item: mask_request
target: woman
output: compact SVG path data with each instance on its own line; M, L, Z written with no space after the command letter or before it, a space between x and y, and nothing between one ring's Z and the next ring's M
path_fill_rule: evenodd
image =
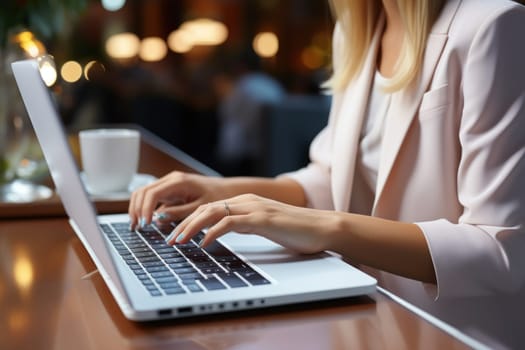
M150 223L155 212L158 221L184 219L167 240L172 244L186 242L202 228L209 227L203 246L229 231L258 234L305 254L326 250L334 251L378 277L380 283L405 295L418 295L423 298L482 295L519 290L525 280L525 236L524 232L525 158L525 49L519 41L525 30L525 8L509 0L331 0L337 22L333 43L333 75L326 85L335 93L328 125L314 140L310 148L311 163L304 169L272 179L254 178L211 178L175 172L133 193L129 209L132 225Z

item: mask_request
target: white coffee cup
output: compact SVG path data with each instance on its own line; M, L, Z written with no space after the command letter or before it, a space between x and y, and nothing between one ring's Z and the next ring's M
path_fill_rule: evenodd
M79 137L82 166L84 173L88 191L93 194L101 194L115 192L127 191L130 184L138 169L140 146L140 134L137 130L127 129L90 129L79 131Z

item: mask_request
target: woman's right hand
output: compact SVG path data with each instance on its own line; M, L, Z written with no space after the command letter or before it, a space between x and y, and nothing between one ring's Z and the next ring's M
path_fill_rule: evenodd
M226 198L229 196L224 191L225 186L221 186L223 179L219 177L211 177L200 175L174 171L156 181L133 192L131 196L128 211L130 218L130 223L132 228L151 223L155 211L157 218L161 221L175 221L183 219L194 211L199 205L218 200L222 198Z

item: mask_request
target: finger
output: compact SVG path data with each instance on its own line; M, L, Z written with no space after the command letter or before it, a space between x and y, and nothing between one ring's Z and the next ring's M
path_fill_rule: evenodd
M196 234L200 232L203 228L212 226L226 215L222 203L211 203L200 207L186 219L175 229L173 237L170 237L168 244L179 243L185 243L189 240Z
M136 203L136 206L138 214L137 215L142 225L151 223L153 212L160 202L168 200L164 197L168 195L171 197L175 197L173 190L174 185L166 178L162 179L150 185L143 191L139 194L138 198L141 202ZM139 196L142 192L142 197Z
M234 230L236 225L242 216L228 216L224 217L220 220L214 225L208 229L203 239L199 244L203 248L207 246L218 238L229 232Z
M180 221L185 218L193 212L198 207L198 203L196 201L178 205L164 204L157 208L154 215L155 219L161 222L167 222Z
M175 228L170 235L166 238L166 242L171 245L178 243L182 240L181 233L183 233L189 223L201 213L205 209L208 204L204 205L200 205L183 219Z
M130 205L129 203L128 213L130 217L130 223L131 229L135 229L139 223L140 219L140 211L139 211L142 201L142 199L144 195L145 188L144 188L133 192L130 199Z
M133 192L130 197L129 203L128 206L128 214L130 221L130 229L133 230L135 229L137 222L137 216L136 218L134 207L135 209L136 194L137 196L136 192Z

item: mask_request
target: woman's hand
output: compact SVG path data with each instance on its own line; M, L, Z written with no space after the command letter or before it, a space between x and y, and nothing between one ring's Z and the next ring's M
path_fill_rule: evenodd
M224 186L220 185L223 179L174 171L163 177L151 184L141 188L132 193L128 210L132 228L151 223L154 211L156 214L156 220L163 222L176 221L186 217L191 213L200 205L226 197L229 195L223 192Z
M185 243L204 228L209 228L201 244L203 248L219 237L230 231L241 233L258 234L286 247L302 253L315 253L325 250L329 246L330 232L329 228L337 217L337 213L303 208L290 205L251 194L246 194L215 202L212 202L199 206L194 212L181 222L167 239L168 244Z

